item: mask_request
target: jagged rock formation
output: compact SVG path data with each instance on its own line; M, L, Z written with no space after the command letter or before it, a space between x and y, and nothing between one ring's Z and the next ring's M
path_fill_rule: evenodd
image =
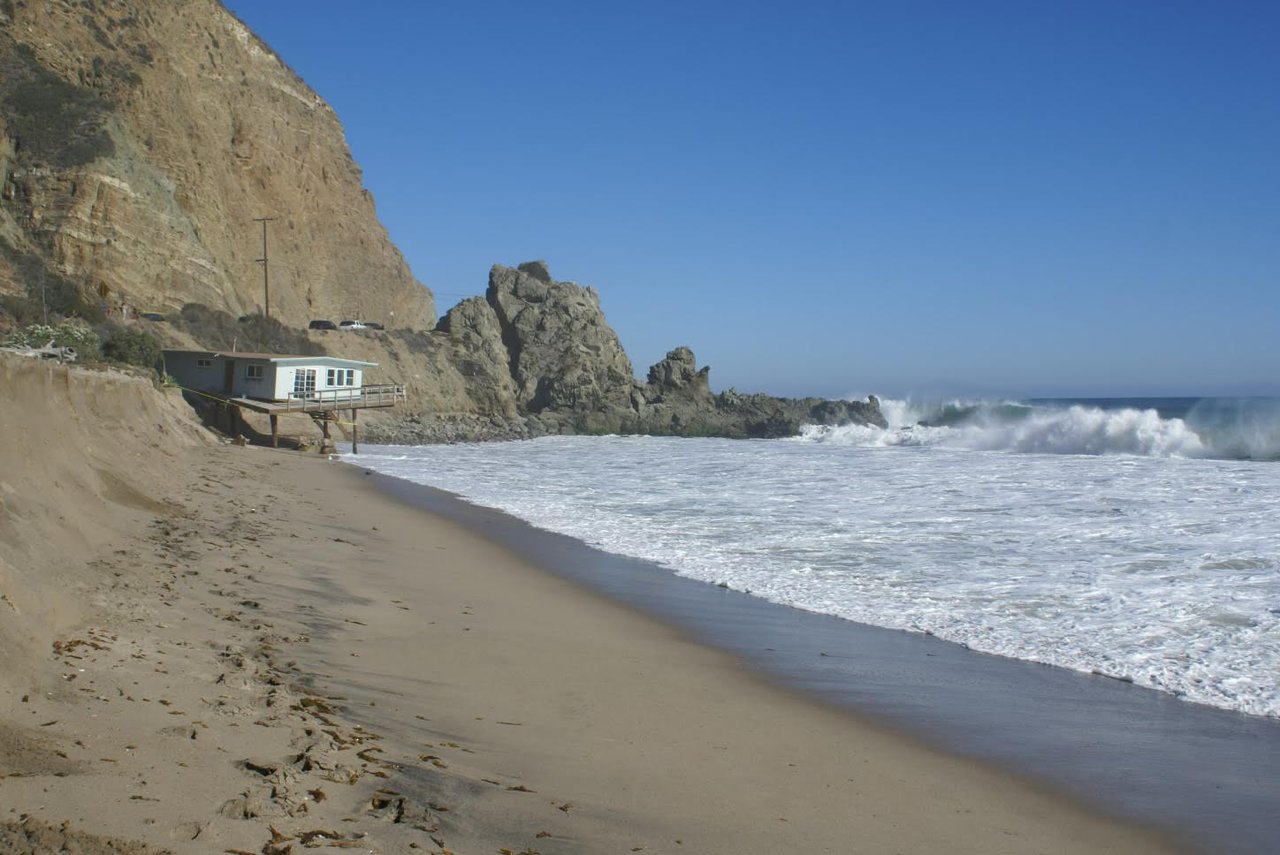
M369 438L420 441L524 437L567 432L633 432L767 437L792 433L804 422L878 421L877 405L794 401L711 391L708 372L687 348L676 348L640 383L592 288L554 280L545 261L491 269L486 295L462 301L437 322L431 293L415 280L379 222L333 110L217 0L0 0L0 334L17 320L5 308L24 294L62 314L94 315L104 306L159 312L173 319L147 327L171 347L302 347L380 363L371 379L404 382L412 402L409 410L370 416ZM304 332L309 319L359 317L384 322L387 332ZM258 217L276 217L269 223L271 324L256 315L263 307Z
M613 330L605 322L596 290L552 280L546 262L529 262L514 270L497 264L491 271L486 299L496 313L516 389L516 403L520 410L533 415L549 411L575 414L582 430L602 430L610 427L608 414L630 405L630 390L634 377L630 362Z
M334 111L263 43L215 0L80 0L8 0L0 4L0 292L20 293L40 284L78 291L86 305L127 305L166 313L194 301L238 315L261 310L264 298L258 217L276 217L269 227L271 316L301 328L313 317L367 316L399 328L430 329L436 320L431 294L416 282L377 218Z
M649 368L648 383L638 387L638 403L634 420L624 422L625 429L640 433L765 438L795 435L803 425L871 424L883 427L887 425L874 395L864 402L813 398L789 399L760 394L743 395L732 389L716 395L712 394L709 383L710 367L696 368L696 357L688 347L680 347L668 353L665 359Z
M477 438L525 437L564 432L611 433L623 432L741 437L775 437L795 434L803 424L884 423L877 401L855 402L777 398L765 395L743 395L731 390L718 395L711 393L708 367L698 368L691 348L678 347L649 369L647 382L636 381L630 361L606 321L595 289L553 280L546 262L536 261L513 268L494 265L485 297L466 300L448 313L431 336L420 336L412 344L413 352L441 354L440 371L455 365L466 397L484 404L471 411L443 408L372 427L373 435L386 441L413 442Z
M676 397L697 400L707 399L711 395L709 383L709 367L698 370L696 366L696 359L692 350L684 345L669 352L664 360L650 367L648 374L648 384L656 390L662 398Z

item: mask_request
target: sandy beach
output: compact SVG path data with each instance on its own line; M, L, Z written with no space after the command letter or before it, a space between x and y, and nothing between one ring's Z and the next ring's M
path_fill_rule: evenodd
M3 362L6 396L0 427L9 451L0 467L0 640L6 664L0 677L0 850L110 852L284 852L324 846L375 852L538 853L655 852L1141 853L1177 850L1147 829L1104 818L1004 772L942 754L837 710L772 685L727 654L700 646L668 626L533 566L508 549L378 491L359 467L292 451L222 445L188 422L181 404L133 378L100 376Z

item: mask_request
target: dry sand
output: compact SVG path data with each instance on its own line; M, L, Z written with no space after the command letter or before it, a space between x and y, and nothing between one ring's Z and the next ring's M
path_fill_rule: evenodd
M1100 817L1006 774L944 755L767 683L726 654L698 646L668 627L526 564L516 554L373 489L359 468L295 452L213 445L186 423L179 404L135 380L0 363L0 611L0 852L284 852L324 846L377 852L552 853L980 852L984 853L1171 852L1150 832Z

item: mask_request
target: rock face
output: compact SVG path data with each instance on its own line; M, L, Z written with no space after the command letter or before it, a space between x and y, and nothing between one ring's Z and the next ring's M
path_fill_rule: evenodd
M576 414L583 430L607 430L612 423L611 413L629 406L634 377L631 364L613 330L605 322L595 290L552 280L546 262L529 262L514 270L497 264L491 269L486 298L496 314L515 387L517 408L529 414L551 412Z
M464 300L437 321L431 293L415 280L381 225L333 110L268 47L215 0L0 0L0 333L34 311L89 316L124 305L171 318L148 326L167 346L317 350L380 364L369 380L405 383L411 405L391 413L369 413L366 436L402 442L505 438L569 432L765 436L792 434L803 422L880 421L877 404L783 400L760 395L712 394L708 371L687 347L674 348L640 383L592 288L555 280L546 261L492 267L485 295ZM306 331L310 319L358 318L382 322L387 331ZM261 218L267 218L271 322L256 316L266 305L262 274Z
M267 217L271 315L292 326L305 327L310 318L368 317L399 328L429 329L436 323L432 296L416 282L377 218L334 111L269 48L215 0L95 0L78 4L53 0L0 2L0 293L22 293L35 279L77 288L86 301L167 313L193 301L239 315L263 309L262 234L257 218Z
M795 434L803 424L884 423L877 401L849 402L710 392L709 367L698 368L692 349L679 346L649 369L647 383L636 381L630 362L604 316L595 289L553 279L546 263L538 260L514 267L493 266L485 299L470 298L446 313L433 336L419 337L412 346L416 354L445 348L440 371L450 364L459 372L466 399L481 405L466 411L435 410L373 427L373 437L397 442L540 436L549 433L640 433L742 437L775 437Z
M700 370L696 369L696 359L692 350L684 345L669 352L664 360L650 367L648 374L648 384L659 395L659 399L672 398L684 398L692 400L703 400L710 397L709 374L709 366Z
M865 402L828 400L819 398L789 399L759 394L743 395L731 389L716 396L710 391L708 366L697 370L695 356L687 346L669 352L665 359L650 368L646 385L639 387L636 411L633 419L623 422L626 429L639 433L765 438L795 435L804 425L872 424L882 427L887 426L876 398L871 397Z

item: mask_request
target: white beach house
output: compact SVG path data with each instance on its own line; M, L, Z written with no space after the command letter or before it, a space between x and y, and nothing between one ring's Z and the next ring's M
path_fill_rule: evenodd
M294 414L306 414L319 422L326 440L330 438L330 423L336 421L338 410L351 412L348 428L353 454L358 450L358 413L363 409L392 407L407 400L405 387L397 383L365 384L364 369L377 367L377 363L329 356L287 355L247 352L164 350L165 371L189 394L219 402L227 416L227 433L237 435L241 409L266 414L270 417L272 446L279 446L279 417Z
M327 356L282 355L246 352L227 352L164 350L165 372L186 389L227 398L243 398L261 401L324 400L336 401L360 395L365 369L375 367L377 363Z

